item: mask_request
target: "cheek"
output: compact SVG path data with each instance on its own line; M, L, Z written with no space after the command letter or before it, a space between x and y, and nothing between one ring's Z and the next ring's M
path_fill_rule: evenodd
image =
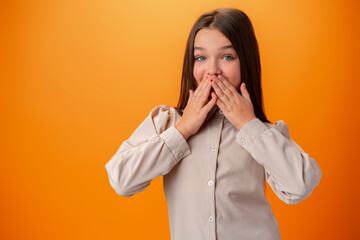
M226 71L226 75L233 86L238 90L240 86L241 76L240 68L239 64L232 64L228 66L227 65Z
M200 85L198 84L202 81L201 80L203 77L204 70L199 64L195 63L194 66L193 70L193 74L195 78L197 84Z

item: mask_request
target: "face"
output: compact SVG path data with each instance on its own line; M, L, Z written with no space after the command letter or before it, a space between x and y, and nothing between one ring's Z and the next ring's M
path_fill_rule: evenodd
M214 75L221 75L231 83L237 91L239 89L241 80L240 61L235 50L230 41L223 33L216 29L210 28L204 28L199 30L195 37L194 44L194 67L193 72L197 85L207 76L210 77Z

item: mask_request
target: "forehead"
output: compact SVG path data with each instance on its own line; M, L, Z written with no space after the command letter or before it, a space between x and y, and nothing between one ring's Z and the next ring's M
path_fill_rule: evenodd
M203 28L197 32L194 42L194 46L199 47L206 47L204 48L213 47L219 47L228 45L232 45L229 39L220 31L216 29L212 28Z

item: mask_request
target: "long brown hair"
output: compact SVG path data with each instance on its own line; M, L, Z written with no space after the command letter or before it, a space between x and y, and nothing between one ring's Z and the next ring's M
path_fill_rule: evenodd
M182 75L180 95L177 107L176 108L180 115L182 115L182 111L186 106L189 95L189 90L192 89L194 90L197 86L193 73L194 59L194 43L195 37L198 31L203 28L214 28L220 31L229 39L236 51L240 61L241 75L241 82L245 82L248 91L250 95L256 117L262 121L271 123L267 118L263 110L263 103L261 83L261 72L260 59L258 45L252 25L247 15L240 10L229 8L221 8L202 14L197 20L193 26L188 37L184 59Z

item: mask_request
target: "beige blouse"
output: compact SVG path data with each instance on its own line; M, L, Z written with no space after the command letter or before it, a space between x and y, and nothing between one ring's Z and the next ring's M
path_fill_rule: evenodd
M163 184L168 207L171 237L172 240L252 240L267 240L280 239L280 235L278 225L264 192L264 183L265 179L279 198L286 203L295 204L307 198L319 183L322 174L317 162L306 153L290 138L288 127L285 122L281 120L273 124L261 122L258 118L253 119L238 130L227 120L216 105L208 115L207 119L197 133L186 141L178 130L174 127L181 117L174 108L165 105L161 105L154 108L129 139L123 142L116 153L105 166L109 177L110 184L119 195L129 197L144 190L154 178L163 175Z

